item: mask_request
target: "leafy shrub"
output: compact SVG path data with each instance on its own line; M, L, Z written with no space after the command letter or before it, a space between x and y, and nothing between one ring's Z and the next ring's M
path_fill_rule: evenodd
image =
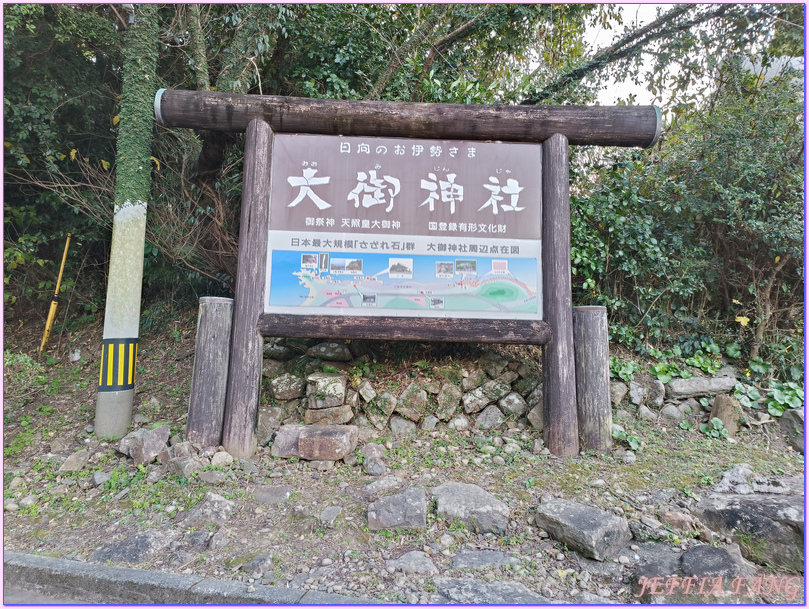
M712 438L728 438L728 432L721 419L715 417L710 420L710 423L704 423L700 425L700 431Z
M610 356L610 374L611 378L619 378L629 384L634 378L634 373L641 370L640 366L634 361L621 362L616 356Z
M769 414L774 417L781 417L787 409L798 409L804 406L804 387L792 381L784 383L776 382L771 385L769 395L767 396L766 403Z

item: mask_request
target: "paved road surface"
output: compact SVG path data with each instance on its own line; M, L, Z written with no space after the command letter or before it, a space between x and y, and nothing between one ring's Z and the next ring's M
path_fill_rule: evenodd
M4 588L3 593L3 605L66 605L89 604L82 602L60 598L51 597L35 592L29 592L11 588Z

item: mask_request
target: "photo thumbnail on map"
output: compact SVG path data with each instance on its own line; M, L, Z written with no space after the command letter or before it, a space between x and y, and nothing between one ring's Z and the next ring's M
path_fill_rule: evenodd
M362 299L362 307L376 307L377 303L377 294L363 294Z
M319 256L319 268L321 272L329 272L329 253L320 253Z
M406 259L402 258L389 258L389 277L397 279L413 279L413 259L411 258Z
M491 260L492 268L492 274L500 275L504 275L509 274L508 264L508 260Z
M301 268L308 268L313 269L318 267L318 256L315 254L301 254Z
M473 275L477 275L477 260L463 259L457 259L455 262L455 272L458 274Z
M439 296L437 297L430 297L430 308L435 309L444 309L444 296Z
M454 263L451 261L436 261L436 277L441 278L452 279L454 275Z
M363 273L363 259L331 258L331 259L330 270L332 274L342 274L359 275Z

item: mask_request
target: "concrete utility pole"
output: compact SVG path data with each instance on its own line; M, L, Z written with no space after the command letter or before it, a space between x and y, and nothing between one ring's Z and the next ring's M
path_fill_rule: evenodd
M117 148L115 204L102 352L95 419L95 434L99 437L119 437L124 435L131 421L137 353L147 205L151 183L151 145L153 125L153 100L157 59L158 15L157 5L142 4L137 6L125 5L130 11L123 52L123 85L120 115L121 119Z

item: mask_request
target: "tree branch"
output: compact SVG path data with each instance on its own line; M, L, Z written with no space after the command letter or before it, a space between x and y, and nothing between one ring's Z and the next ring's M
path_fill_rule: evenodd
M414 52L422 40L425 40L434 30L438 21L445 15L448 10L448 4L440 12L436 11L407 38L394 57L384 72L379 78L372 88L367 99L373 100L377 100L394 75L403 64L408 57Z
M465 35L487 15L497 5L489 4L480 12L474 17L457 28L437 40L432 42L420 76L417 82L414 86L413 94L411 100L417 102L418 92L422 83L432 67L436 56L440 52L443 47Z
M188 6L189 29L191 34L191 42L192 46L191 53L194 65L194 71L198 90L206 91L210 91L210 76L209 78L205 39L202 29L200 15L200 6L197 4L192 4Z
M670 10L651 23L629 34L612 45L599 51L589 60L563 73L537 93L522 102L523 106L537 104L572 84L579 82L591 73L619 60L638 55L646 45L653 41L696 26L723 15L731 5L723 5L713 12L701 14L690 20L679 23L674 23L676 19L693 9L695 5L680 5Z

